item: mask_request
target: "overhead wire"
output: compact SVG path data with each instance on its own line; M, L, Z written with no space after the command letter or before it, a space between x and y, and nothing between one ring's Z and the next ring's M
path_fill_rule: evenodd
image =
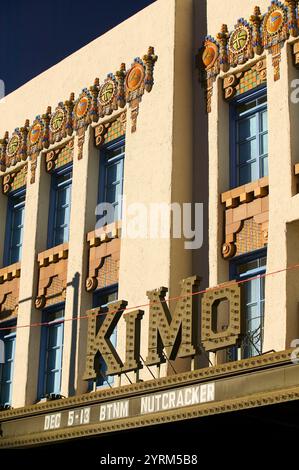
M213 287L206 288L199 291L162 299L131 307L126 307L122 309L111 310L108 312L98 311L94 316L105 316L108 314L114 314L121 311L132 311L161 303L167 303L173 301L177 301L187 297L192 297L216 290L228 288L235 285L241 285L254 280L264 278L295 269L299 269L299 263L291 266L270 272L267 272L244 279L240 280L231 280L217 285ZM84 319L88 319L90 315L85 313L85 314L69 318L65 318L62 320L47 322L36 322L23 325L12 325L4 327L0 327L0 331L13 330L24 328L47 326L51 324L74 321L79 321ZM99 310L99 307L93 309L89 309L88 312Z

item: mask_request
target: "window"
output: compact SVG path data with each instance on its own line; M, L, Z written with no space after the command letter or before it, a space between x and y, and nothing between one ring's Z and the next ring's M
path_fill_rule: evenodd
M241 353L242 359L262 354L263 340L264 314L265 288L265 278L255 278L255 277L265 273L266 269L266 256L264 251L258 254L254 254L247 257L242 257L232 263L232 277L238 280L245 280L250 278L254 278L241 284L241 309L243 325L243 334L241 346Z
M100 156L100 168L99 203L107 203L111 204L114 210L113 213L107 213L106 218L107 224L114 222L121 219L122 211L123 181L125 148L125 142L123 138L114 143L102 148Z
M268 175L268 130L267 107L267 96L265 88L261 90L235 100L231 103L231 141L230 145L231 151L231 187L242 185Z
M118 289L117 284L108 288L102 289L95 293L93 299L93 308L102 307L105 311L105 309L110 302L117 300L118 294ZM106 364L102 357L100 357L100 363L99 367L102 375L94 382L90 380L89 389L91 391L94 387L97 388L104 386L106 384L112 384L114 379L113 376L106 377L106 371L107 369ZM116 328L110 338L111 343L114 347L116 346ZM104 319L104 315L98 315L98 328L100 327Z
M63 345L64 325L64 309L60 308L59 310L45 311L43 315L43 323L47 322L47 325L42 326L41 337L40 362L39 385L39 398L53 394L60 394L61 388L62 364Z
M6 266L20 261L21 257L22 250L23 234L24 223L25 203L25 191L21 190L13 193L8 196L8 203L6 227L6 236L4 254L4 265Z
M49 222L48 247L56 246L66 242L69 240L69 227L70 223L71 201L72 175L72 168L68 166L55 172L52 176Z
M9 329L0 331L0 338L4 345L4 363L0 365L0 405L4 406L11 405L12 394L13 378L14 363L15 353L16 331L14 325ZM0 327L7 327L9 326L4 324Z

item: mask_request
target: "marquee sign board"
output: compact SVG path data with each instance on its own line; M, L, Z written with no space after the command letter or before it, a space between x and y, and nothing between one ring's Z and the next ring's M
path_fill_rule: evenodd
M143 396L105 402L68 410L58 411L36 417L30 417L19 420L17 427L15 421L7 422L2 425L2 437L4 438L10 435L21 436L31 431L41 433L54 430L69 429L79 426L86 425L96 425L103 422L115 420L121 420L170 410L210 402L215 400L215 382L205 384L182 387L176 390L166 391L154 394L148 394Z
M193 418L222 412L255 407L292 400L299 400L299 386L298 382L299 364L293 365L290 360L291 350L249 359L211 368L204 369L153 381L144 382L114 389L88 393L81 395L0 413L0 448L23 447L73 438L96 435L113 431Z

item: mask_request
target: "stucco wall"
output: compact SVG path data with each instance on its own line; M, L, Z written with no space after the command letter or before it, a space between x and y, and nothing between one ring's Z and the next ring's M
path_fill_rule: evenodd
M291 45L285 44L281 52L280 79L275 82L271 56L266 50L267 67L268 118L269 134L269 174L270 196L267 262L267 274L292 266L296 257L293 252L296 245L294 241L297 225L291 225L287 228L287 222L297 221L299 217L298 204L298 194L296 196L293 164L298 160L298 141L297 122L298 106L290 102L290 82L299 75L293 64ZM212 111L209 117L209 167L210 171L209 182L210 201L209 208L209 240L210 246L209 255L210 285L215 285L228 279L228 261L224 261L220 252L224 229L223 206L220 201L220 193L229 189L229 146L228 135L229 105L223 100L222 80L218 79L214 87L212 102ZM298 313L298 298L294 293L298 290L299 272L295 270L292 273L285 271L266 277L265 329L263 351L280 350L290 346L290 341L299 336ZM249 1L237 2L230 0L223 2L208 0L207 5L207 33L215 37L220 30L221 24L227 24L230 32L239 18L249 19L255 5L259 6L263 15L271 4L271 1ZM243 68L239 65L228 73L235 73ZM290 38L291 43L295 40Z
M82 88L92 86L95 77L99 77L101 83L108 73L118 71L122 61L129 68L135 57L145 54L149 46L154 46L158 59L154 73L154 85L151 93L145 92L140 105L136 133L131 133L130 109L128 112L124 177L124 194L127 204L138 202L153 203L189 202L192 197L192 187L190 183L192 172L192 87L186 90L183 83L192 81L193 58L192 53L192 0L159 0L153 4L35 78L8 96L1 105L0 124L0 133L23 125L27 117L32 122L36 115L44 113L49 104L54 109L58 102L68 99L71 92L78 96ZM147 303L146 291L164 285L169 287L171 295L179 293L179 280L192 274L192 252L186 252L182 240L174 242L170 238L153 240L122 239L119 279L119 297L127 300L131 306ZM92 295L86 293L84 287L87 263L87 248L84 244L86 233L93 228L94 206L96 198L98 154L88 129L85 141L82 161L77 159L77 143L75 139L71 224L69 245L67 289L65 312L66 319L82 314L92 306ZM49 199L49 177L45 172L43 159L39 158L35 184L27 184L23 261L27 265L22 267L19 324L27 324L41 319L41 312L35 310L33 301L36 294L37 271L36 254L46 248L46 234ZM35 402L39 351L39 327L18 329L15 364L15 383L12 406L16 407ZM85 359L86 319L76 323L69 321L65 323L62 387L62 395L85 392L87 384L81 380ZM146 311L142 327L142 355L146 357L148 312ZM118 328L118 349L123 355L125 335L124 323L121 319ZM74 278L76 282L78 298L74 300ZM149 374L145 369L142 373L145 377ZM1 204L1 215L6 210ZM76 370L72 372L73 364L77 365Z

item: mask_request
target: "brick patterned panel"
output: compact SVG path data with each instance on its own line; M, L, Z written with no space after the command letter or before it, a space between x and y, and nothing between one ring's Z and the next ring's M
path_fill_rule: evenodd
M100 124L95 127L95 145L99 147L100 146L107 143L112 141L120 137L125 135L126 131L126 112L124 111L123 113L116 117L111 120L106 121Z
M2 190L4 194L8 194L11 191L19 189L26 186L28 169L28 165L26 164L25 164L17 170L13 172L8 173L2 177Z
M20 268L20 263L16 263L12 265L4 268L0 270L0 323L8 319L16 318L18 312L19 292L19 281L21 269Z
M261 59L249 68L239 72L229 75L223 79L224 99L229 100L236 96L241 95L246 92L254 89L266 82L267 69L266 68L266 59Z
M269 204L269 186L267 177L231 190L221 194L221 200L225 207L225 241L222 247L222 254L225 259L230 258L238 254L247 253L256 249L261 248L267 244L268 236Z
M64 302L65 300L65 283L63 278L61 279L57 276L55 276L51 278L51 282L48 288L45 290L46 306L48 306L56 304L60 302Z
M106 135L105 136L104 142L105 144L110 142L124 135L125 133L125 127L119 118L113 122L112 123L108 130Z
M41 309L57 303L65 301L67 282L68 249L68 243L66 243L45 251L38 255L39 270L38 289L38 294L35 301L35 305L37 309Z
M67 144L62 147L55 148L46 153L46 172L50 172L67 164L73 161L74 147L74 139L71 139Z
M265 245L265 240L263 235L262 228L261 224L257 224L252 218L244 221L243 226L240 232L236 234L236 256L250 252L264 247Z
M239 84L236 87L236 96L240 95L259 86L263 83L265 83L265 78L259 73L254 69L249 69L251 70L246 71L243 76L240 80Z
M102 267L98 270L98 277L97 275L98 283L98 288L103 288L114 284L118 282L119 266L119 259L114 260L112 256L109 256L105 258L104 259Z
M67 145L62 148L58 155L56 162L56 168L59 168L73 161L73 152L74 140L72 139Z
M14 178L11 186L11 190L16 190L26 186L27 174L28 168L26 164L21 170L17 172Z
M96 232L90 232L87 237L89 245L89 258L88 275L86 281L86 291L92 291L98 288L103 288L118 282L120 254L120 242L121 226L120 222L116 222Z

